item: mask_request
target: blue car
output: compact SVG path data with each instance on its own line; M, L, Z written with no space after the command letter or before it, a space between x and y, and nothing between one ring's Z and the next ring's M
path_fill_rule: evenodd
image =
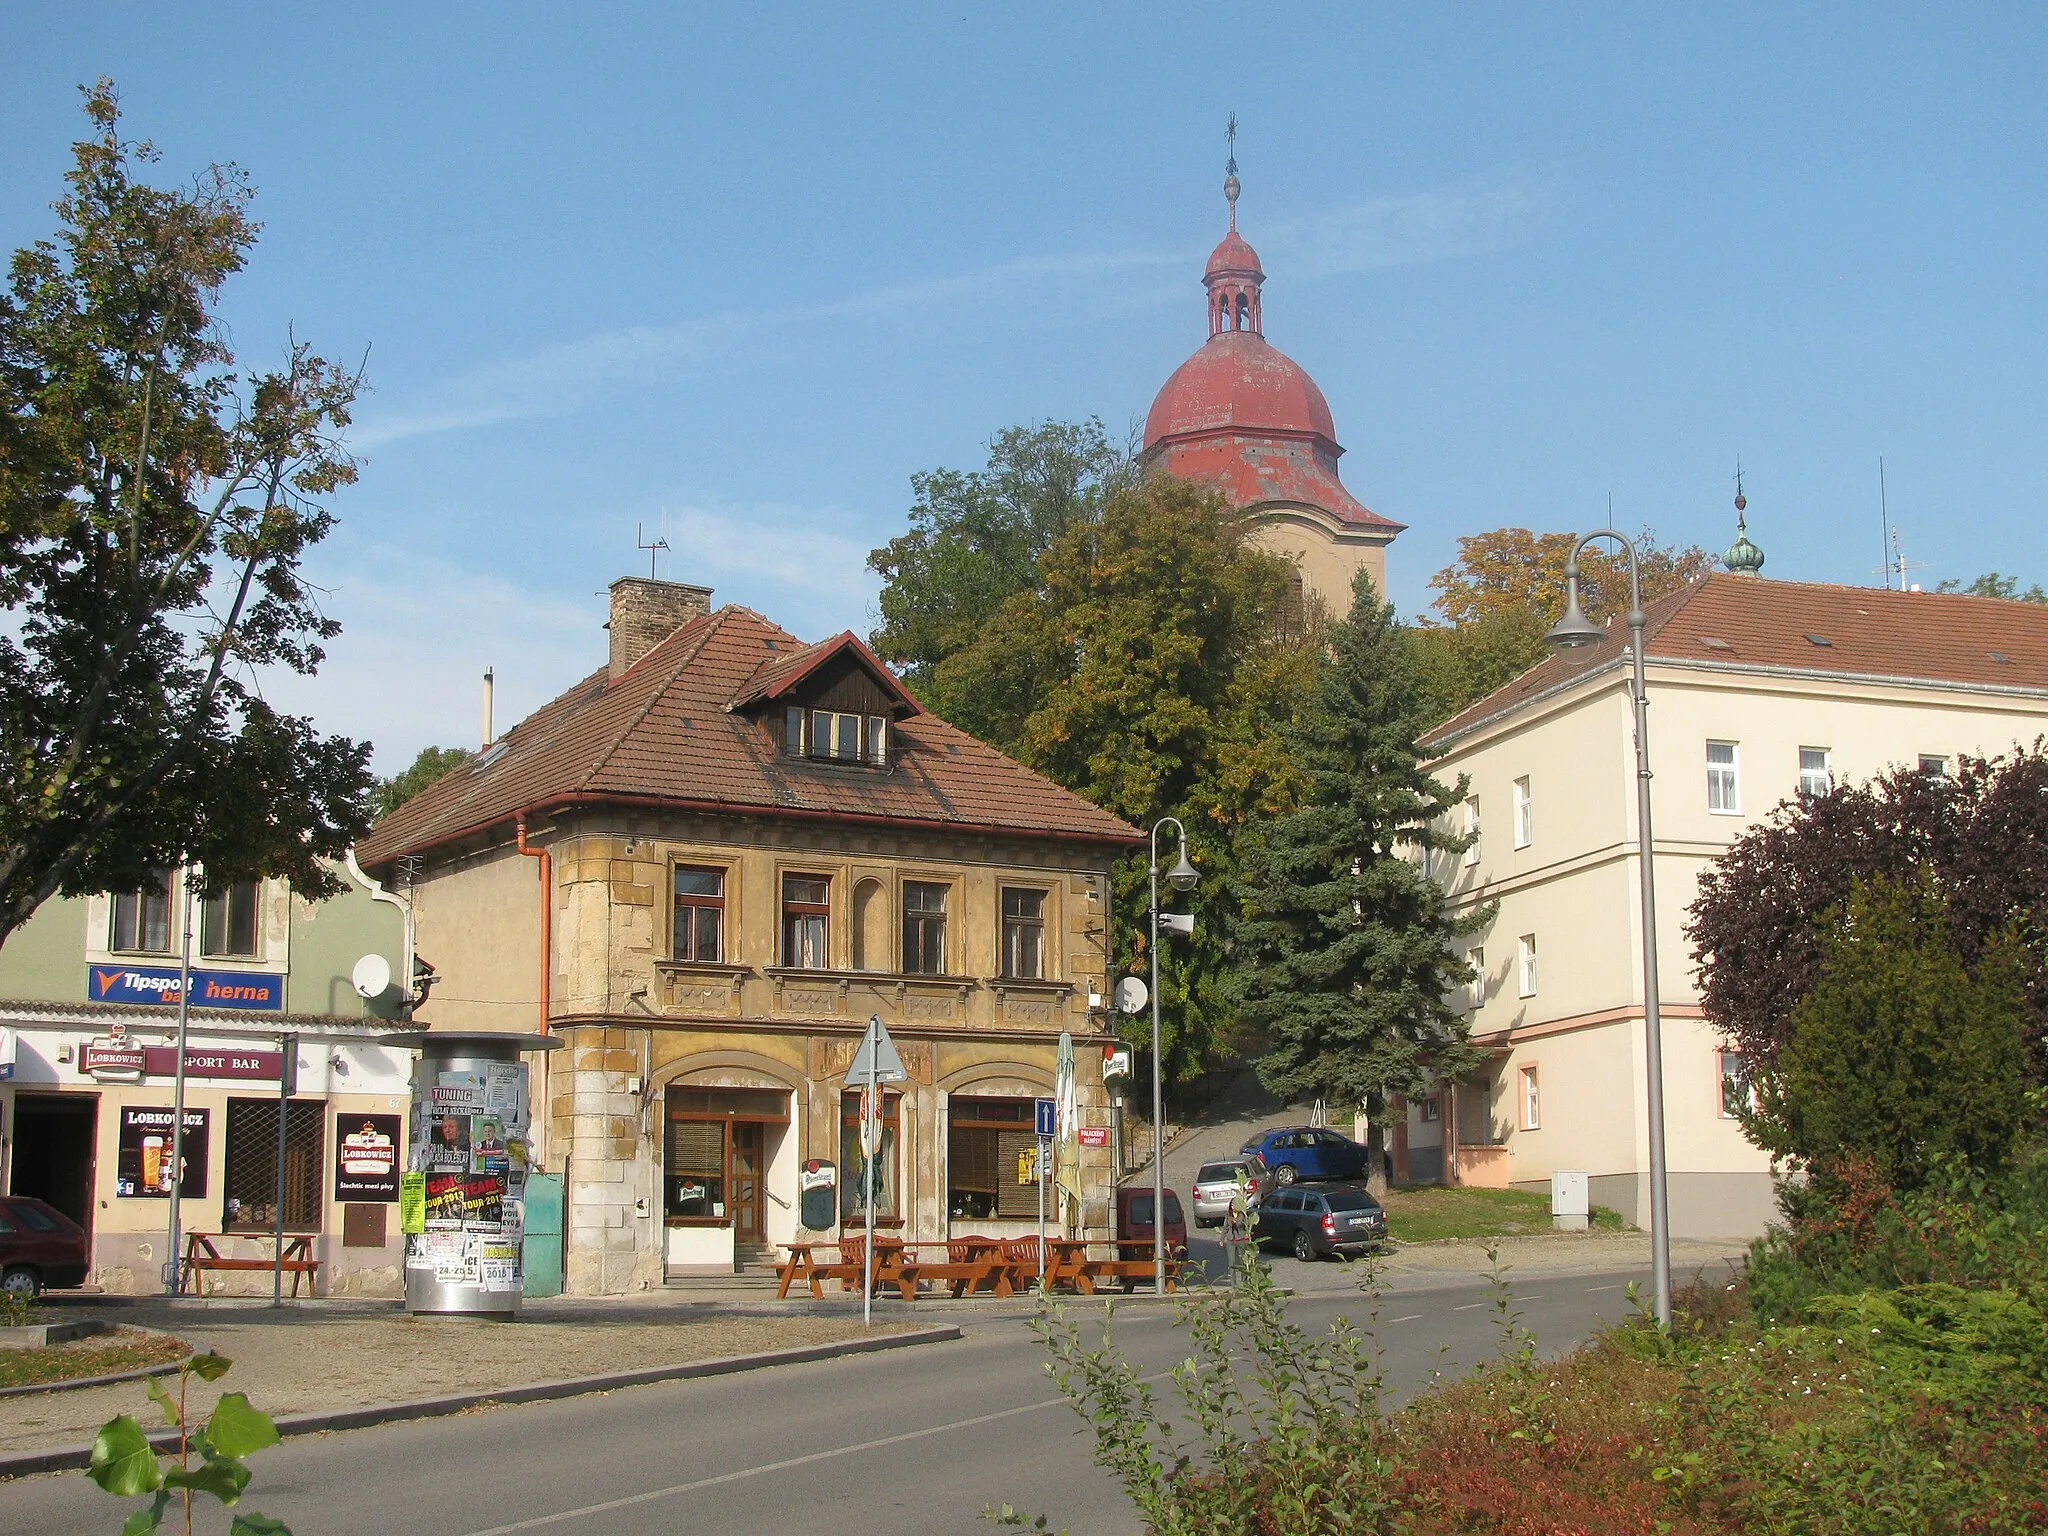
M1279 1185L1290 1185L1297 1181L1354 1180L1367 1176L1370 1168L1370 1149L1329 1129L1305 1127L1279 1127L1263 1132L1239 1149L1243 1155L1261 1155Z

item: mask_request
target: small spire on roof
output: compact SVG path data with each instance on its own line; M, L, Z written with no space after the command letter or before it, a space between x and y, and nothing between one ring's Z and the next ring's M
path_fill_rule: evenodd
M1745 515L1747 502L1742 485L1742 471L1738 460L1736 471L1736 491L1734 505L1738 515L1736 540L1722 556L1722 563L1732 574L1757 576L1765 562L1765 555L1747 536Z
M1233 111L1228 118L1226 133L1228 152L1224 189L1229 208L1229 229L1234 232L1236 228L1236 204L1241 191L1234 151L1237 132L1237 120Z

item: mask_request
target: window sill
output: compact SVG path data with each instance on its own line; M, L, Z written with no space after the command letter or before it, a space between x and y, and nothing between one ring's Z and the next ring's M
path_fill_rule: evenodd
M657 958L652 962L658 971L695 973L728 977L741 977L754 974L754 967L738 963Z
M1005 990L1012 990L1038 992L1070 993L1076 990L1075 984L1069 981L1050 978L998 977L987 983L999 993Z

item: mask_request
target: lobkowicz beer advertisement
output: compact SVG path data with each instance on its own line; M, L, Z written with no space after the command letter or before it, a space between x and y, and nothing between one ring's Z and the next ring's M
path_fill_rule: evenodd
M519 1292L524 1284L520 1261L525 1189L529 1166L527 1068L523 1063L491 1063L474 1070L441 1070L429 1059L419 1067L432 1079L415 1087L410 1124L408 1168L400 1201L408 1270L428 1270L437 1283L475 1286L487 1292Z

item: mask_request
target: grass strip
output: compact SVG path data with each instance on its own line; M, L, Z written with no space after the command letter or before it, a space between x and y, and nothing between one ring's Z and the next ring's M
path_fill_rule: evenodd
M45 1385L133 1371L183 1358L191 1347L179 1339L122 1331L112 1336L100 1335L79 1342L36 1348L0 1349L0 1387Z

